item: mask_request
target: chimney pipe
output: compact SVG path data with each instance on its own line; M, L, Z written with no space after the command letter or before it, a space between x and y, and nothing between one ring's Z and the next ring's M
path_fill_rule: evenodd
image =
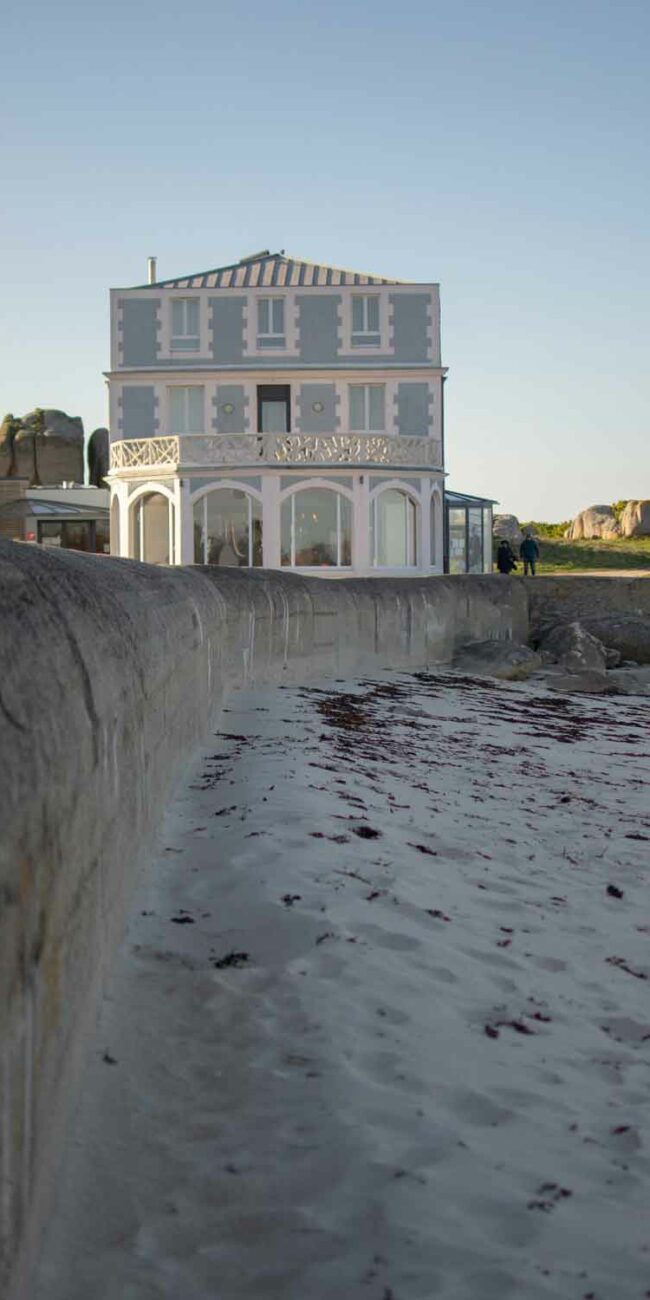
M147 262L148 272L148 283L151 285L156 282L156 257L149 257Z

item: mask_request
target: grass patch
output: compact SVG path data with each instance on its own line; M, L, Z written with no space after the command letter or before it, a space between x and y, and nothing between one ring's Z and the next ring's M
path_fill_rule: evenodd
M608 541L590 540L571 541L558 538L539 537L540 557L538 573L569 572L588 570L621 570L650 569L650 537L617 539Z

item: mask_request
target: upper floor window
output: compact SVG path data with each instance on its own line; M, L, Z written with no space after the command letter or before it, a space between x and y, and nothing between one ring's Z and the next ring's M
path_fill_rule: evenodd
M257 344L259 348L272 347L286 347L285 330L285 306L283 298L265 298L258 299L258 315Z
M177 298L172 300L171 307L171 349L179 351L198 351L200 343L199 336L199 301L195 298Z
M380 346L380 324L379 295L365 295L352 295L352 326L351 341L353 346Z
M383 432L385 428L385 394L384 385L351 385L349 391L350 430L365 432Z
M170 429L171 434L195 434L204 432L204 390L202 386L175 386L169 389Z

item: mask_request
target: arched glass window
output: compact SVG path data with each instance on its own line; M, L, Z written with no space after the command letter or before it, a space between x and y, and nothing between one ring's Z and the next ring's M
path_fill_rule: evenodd
M281 505L281 562L283 566L298 567L343 567L351 565L352 532L351 504L348 498L332 489L322 488L307 488L292 494Z
M418 562L417 529L418 513L416 502L404 491L391 488L380 493L371 501L371 553L373 566L387 568L414 567Z
M198 564L212 564L220 566L259 566L263 565L262 544L262 511L260 501L241 489L222 488L207 492L194 506L194 562Z
M152 492L139 498L133 507L133 558L152 564L167 565L174 563L174 510L173 503L161 493Z

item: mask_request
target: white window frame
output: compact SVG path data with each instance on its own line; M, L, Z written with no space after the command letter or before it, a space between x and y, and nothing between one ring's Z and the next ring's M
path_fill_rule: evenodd
M160 359L177 361L187 355L188 365L193 365L196 359L206 360L211 355L209 351L211 332L208 327L208 291L194 292L186 290L177 290L161 291L161 306L158 311L158 318L160 330ZM198 301L199 323L199 346L195 349L177 349L172 346L172 302L176 300L194 298Z
M342 291L341 320L342 329L340 349L344 354L358 356L376 356L380 354L392 355L394 350L389 341L389 300L387 290L376 286L364 286L355 286ZM372 297L379 299L379 343L352 342L353 331L353 313L352 300L359 297L364 298ZM364 309L365 318L367 322L367 309Z
M290 357L298 358L300 354L297 317L296 294L295 290L275 291L269 286L262 290L249 289L246 293L246 303L244 315L244 338L245 356L259 358L263 357L270 358L276 356L283 359ZM261 298L272 299L282 299L284 303L284 335L259 335L258 330L258 306ZM261 337L285 338L282 346L260 347L258 342Z
M171 436L195 436L186 429L173 429L173 403L172 394L181 391L184 395L183 407L184 411L184 424L189 424L189 400L188 393L190 389L195 389L202 393L202 428L195 433L205 434L206 412L206 392L205 385L181 383L172 385L167 388L167 404L168 412L167 427Z
M173 297L170 301L170 350L185 353L199 352L201 339L201 322L200 299L196 296L188 296L184 297ZM187 329L188 303L196 304L197 326L197 332L190 334ZM180 334L174 333L173 321L175 308L179 305L184 309L182 313L184 328ZM195 341L195 346L191 348L175 348L175 342L180 339Z
M371 567L380 571L398 571L402 572L418 568L419 552L423 541L420 536L422 503L403 487L395 483L389 483L374 493L369 504L372 513L371 520L372 553L370 557ZM379 538L378 531L377 505L381 498L387 491L396 491L402 494L414 509L415 518L413 532L408 527L406 537L407 563L403 566L385 566L378 563Z
M248 545L248 562L246 566L236 566L240 567L254 567L253 562L253 503L256 499L251 493L240 487L233 488L229 487L225 489L223 484L205 492L198 502L194 502L192 506L192 515L194 519L194 510L197 504L202 504L203 558L203 564L208 565L208 527L207 523L208 505L208 499L214 492L226 490L243 491L247 501Z
M348 408L348 417L347 424L349 433L383 434L387 433L387 413L386 409L387 399L387 386L384 382L376 383L350 383L347 388ZM383 424L381 429L370 429L370 399L369 388L378 388L382 390L383 398ZM364 424L362 429L353 429L352 424L351 412L352 404L352 389L362 390L364 394L363 402L364 410Z
M161 492L157 486L153 486L145 492L140 493L132 505L133 517L132 527L134 542L134 550L137 549L140 562L146 563L147 561L143 559L145 547L144 528L144 511L148 498L153 495L159 495L167 501L168 513L168 565L160 567L171 567L176 564L175 511L175 503L165 492Z
M352 315L351 338L351 344L354 349L365 346L379 349L381 345L381 297L379 293L357 293L351 295L351 311ZM354 329L354 306L356 300L362 303L362 327L359 331ZM368 320L370 300L377 303L377 329L370 329ZM370 340L370 335L378 335L376 343Z
M350 569L352 565L343 565L341 561L342 547L341 504L342 499L348 500L350 507L350 534L352 543L354 532L354 513L353 504L346 495L335 489L318 484L311 483L292 492L289 497L281 501L281 511L289 499L291 504L290 519L290 566L282 565L282 569L307 568L337 568ZM324 566L318 566L296 565L295 556L295 541L296 537L295 520L295 509L296 499L302 492L314 489L332 491L336 497L337 551L336 565Z
M284 295L262 295L257 298L256 307L257 314L256 329L256 337L258 349L262 340L282 340L282 343L272 350L282 351L286 346L287 330L287 303ZM266 331L260 330L260 310L263 303L269 303L269 322L270 328ZM277 303L282 303L282 311L283 327L281 331L274 328L275 307Z

